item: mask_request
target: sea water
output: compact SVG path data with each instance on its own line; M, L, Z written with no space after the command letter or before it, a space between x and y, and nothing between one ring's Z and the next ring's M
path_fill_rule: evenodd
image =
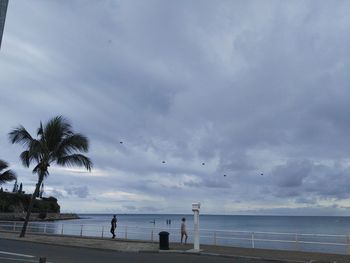
M244 231L259 232L280 232L303 233L316 234L314 233L327 234L350 234L350 217L322 216L272 216L216 215L200 215L200 229ZM118 224L143 227L153 227L154 225L158 227L168 227L166 220L171 220L171 227L180 228L182 218L186 218L187 227L191 229L193 225L193 215L189 214L117 214ZM88 224L109 225L113 215L111 214L79 214L81 219L74 220L70 220L69 223L80 224Z

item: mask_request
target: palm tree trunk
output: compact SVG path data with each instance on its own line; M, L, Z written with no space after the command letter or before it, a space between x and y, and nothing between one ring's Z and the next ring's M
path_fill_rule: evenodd
M25 235L27 227L30 217L31 213L34 203L35 200L39 191L40 186L43 180L43 176L39 176L39 179L34 192L31 197L31 199L28 207L26 216L25 221L22 228L20 235L20 237L25 237Z

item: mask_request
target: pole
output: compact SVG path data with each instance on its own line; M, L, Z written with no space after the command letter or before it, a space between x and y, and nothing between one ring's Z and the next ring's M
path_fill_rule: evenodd
M196 251L200 251L200 244L199 221L199 216L200 204L199 202L197 203L193 203L192 206L192 210L194 213L194 249L192 250Z
M295 237L295 241L296 245L295 243L295 248L298 252L299 248L299 244L298 235L296 232Z

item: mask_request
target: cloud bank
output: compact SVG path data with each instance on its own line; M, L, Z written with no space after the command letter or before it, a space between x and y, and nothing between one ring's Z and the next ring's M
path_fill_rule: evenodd
M45 121L56 115L63 115L72 121L74 129L90 137L91 147L89 155L94 162L94 170L90 173L75 169L52 168L46 183L46 194L59 197L62 209L66 211L89 212L189 213L191 201L202 201L204 213L260 213L293 214L296 208L306 214L349 214L349 187L350 125L348 120L350 91L349 84L350 20L347 14L350 3L343 1L326 2L228 1L144 1L77 1L62 2L42 1L10 2L0 56L0 110L1 114L0 137L0 157L10 162L28 192L32 191L36 178L29 170L22 167L18 159L21 149L8 143L7 132L21 123L33 134L41 120Z

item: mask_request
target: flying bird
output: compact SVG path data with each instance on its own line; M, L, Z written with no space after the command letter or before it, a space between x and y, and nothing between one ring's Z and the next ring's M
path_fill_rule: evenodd
M162 163L165 163L165 161L162 161Z
M204 161L202 164L203 165L205 165Z

